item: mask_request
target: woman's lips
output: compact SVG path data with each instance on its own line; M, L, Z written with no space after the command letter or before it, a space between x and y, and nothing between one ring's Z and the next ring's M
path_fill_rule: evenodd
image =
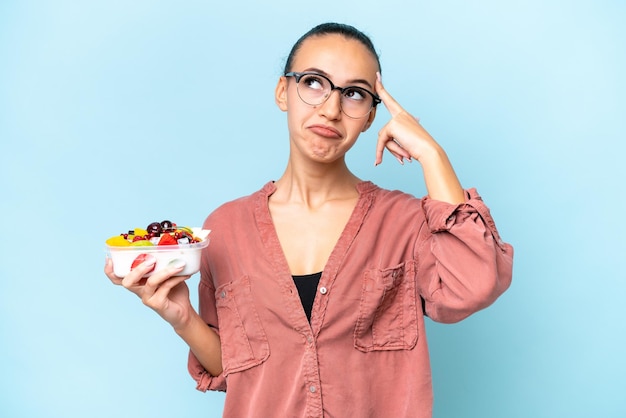
M322 125L312 125L308 128L316 134L327 138L341 138L341 133L336 129L328 126Z

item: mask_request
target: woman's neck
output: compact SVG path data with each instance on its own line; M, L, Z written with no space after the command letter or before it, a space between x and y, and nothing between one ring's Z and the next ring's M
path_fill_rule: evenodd
M343 159L334 163L322 163L310 162L306 164L296 164L290 160L283 175L276 182L276 191L271 198L276 202L302 204L310 208L316 208L332 200L342 200L358 197L356 186L361 180L354 175L347 167Z

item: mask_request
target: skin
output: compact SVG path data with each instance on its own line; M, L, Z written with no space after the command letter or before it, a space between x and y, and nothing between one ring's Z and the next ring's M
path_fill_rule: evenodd
M292 273L299 275L322 271L358 199L355 186L361 180L349 171L345 161L345 154L355 143L360 133L366 131L374 120L376 109L361 119L348 118L340 109L340 93L335 90L326 102L317 106L307 105L298 97L295 79L280 77L276 88L275 99L278 107L287 113L289 130L290 156L285 172L276 182L277 190L270 198L269 206L278 236ZM385 147L403 164L404 159L421 162L428 192L431 198L455 204L464 201L463 190L444 151L412 115L404 110L383 87L375 58L360 42L336 34L309 38L302 45L294 60L292 70L298 72L315 70L323 72L338 86L357 85L376 92L392 117L379 133L375 153L375 165L381 164Z
M356 186L361 180L349 171L345 161L345 155L358 139L359 135L370 127L376 115L376 108L359 120L350 118L341 112L339 92L333 92L327 101L317 106L307 105L298 97L295 80L291 77L280 77L275 90L275 100L278 108L287 113L290 154L284 174L276 181L276 192L271 195L268 204L276 230L292 274L297 275L322 271L358 200ZM359 41L347 39L340 35L314 36L304 41L293 62L293 71L320 70L338 86L358 85L378 94L390 115L390 119L379 132L375 149L375 165L381 165L385 148L400 162L416 160L421 164L424 179L430 198L456 204L464 202L463 190L444 151L413 116L406 111L385 89L380 78L378 65L372 54ZM112 262L108 259L103 270L114 284L121 285L141 298L142 302L166 320L187 344L207 371L215 376L222 372L221 355L219 336L205 324L191 304L186 280L190 276L176 276L184 267L172 267L154 274L147 279L141 277L152 268L149 260L123 278L114 276Z

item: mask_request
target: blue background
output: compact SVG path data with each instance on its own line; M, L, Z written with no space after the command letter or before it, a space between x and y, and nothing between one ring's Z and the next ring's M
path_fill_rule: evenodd
M416 115L448 152L465 187L476 186L490 206L504 239L516 246L514 285L491 307L456 325L428 324L435 392L435 417L626 417L625 255L623 143L626 129L626 7L623 1L368 1L263 2L155 1L29 1L0 1L0 218L5 233L0 246L0 417L220 417L224 394L197 392L186 370L187 349L162 320L131 294L111 284L102 272L106 237L166 217L183 224L198 225L220 203L251 192L281 175L288 155L285 116L274 104L273 88L292 43L310 27L327 19L353 24L370 34L381 54L385 86L403 106ZM382 108L372 129L361 137L348 159L357 176L422 196L425 192L418 164L400 166L388 153L382 166L373 167L375 135L389 116ZM195 290L198 275L189 282Z

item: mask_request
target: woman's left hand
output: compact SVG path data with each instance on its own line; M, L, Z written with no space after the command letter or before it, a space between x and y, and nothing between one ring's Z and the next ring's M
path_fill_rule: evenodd
M375 165L381 164L384 150L386 147L402 165L406 158L409 162L413 159L421 161L424 156L435 151L440 147L430 134L421 126L418 119L407 112L385 89L382 83L379 72L377 74L376 91L385 106L391 115L391 120L379 131L377 144Z

